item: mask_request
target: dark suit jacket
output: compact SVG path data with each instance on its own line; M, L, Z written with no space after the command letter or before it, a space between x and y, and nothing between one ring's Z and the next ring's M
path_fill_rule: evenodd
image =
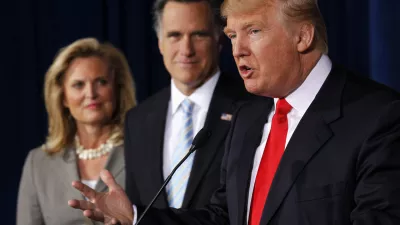
M164 180L163 173L163 150L164 134L168 105L170 98L170 87L167 87L133 109L128 112L126 119L125 148L126 172L126 191L131 201L135 204L139 206L147 205L155 195L162 184ZM190 208L203 207L209 200L213 193L219 186L219 177L220 168L224 151L224 144L225 138L229 130L230 121L221 120L221 113L227 113L232 114L235 108L235 103L245 98L249 95L245 90L243 82L240 78L234 79L225 74L221 74L212 97L204 126L212 130L212 136L205 146L197 151L195 156L193 165L183 203L181 208ZM153 205L158 208L164 208L168 207L167 197L164 191Z
M265 205L260 224L265 225L375 225L380 224L389 225L400 224L400 98L399 94L370 80L354 76L345 70L335 66L300 122L287 146L275 176ZM211 204L202 210L186 212L171 210L150 210L142 224L247 224L246 219L248 191L255 151L261 140L263 126L266 122L273 103L272 98L250 102L240 107L232 122L232 127L227 138L227 144L221 176L221 187L212 198Z

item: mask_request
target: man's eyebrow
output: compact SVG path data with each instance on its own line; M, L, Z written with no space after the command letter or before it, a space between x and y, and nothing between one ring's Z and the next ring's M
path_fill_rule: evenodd
M211 34L211 32L205 29L200 29L202 30L196 30L192 32L191 31L191 35L207 35Z
M245 30L254 25L254 23L253 23L248 22L244 24L241 28L241 30Z
M244 24L240 29L241 30L245 30L254 25L254 23L253 23L248 22ZM233 32L233 30L227 27L225 27L223 31L225 33Z
M224 27L223 31L225 34L233 31L231 30L233 29L227 28L229 27Z
M179 35L181 33L178 31L168 31L167 34L167 36L175 35Z

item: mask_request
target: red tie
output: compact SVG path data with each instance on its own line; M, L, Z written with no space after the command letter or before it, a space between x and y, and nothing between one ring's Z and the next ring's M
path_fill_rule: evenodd
M284 99L278 99L276 106L276 110L272 120L271 129L269 135L258 170L255 182L250 210L249 225L259 225L260 223L262 213L274 175L284 152L288 127L287 115L293 107Z

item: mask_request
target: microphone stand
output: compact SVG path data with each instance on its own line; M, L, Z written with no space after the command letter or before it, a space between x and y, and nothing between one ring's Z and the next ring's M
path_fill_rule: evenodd
M180 160L180 161L175 167L170 174L166 179L161 187L155 196L151 201L139 218L136 223L135 225L138 225L141 220L142 220L146 213L154 203L155 201L164 189L176 171L180 166L194 151L202 146L207 140L211 134L210 132L204 129L201 129L193 140L192 145L189 150L185 157Z

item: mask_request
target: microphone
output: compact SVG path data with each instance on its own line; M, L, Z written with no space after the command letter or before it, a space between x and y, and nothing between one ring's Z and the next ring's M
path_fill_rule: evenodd
M193 139L192 144L187 154L180 161L174 168L170 174L166 179L161 187L155 196L151 201L139 218L136 224L137 225L138 225L146 213L153 204L158 197L165 188L168 183L176 171L185 160L196 150L203 146L207 141L211 135L211 132L204 128L202 128Z

